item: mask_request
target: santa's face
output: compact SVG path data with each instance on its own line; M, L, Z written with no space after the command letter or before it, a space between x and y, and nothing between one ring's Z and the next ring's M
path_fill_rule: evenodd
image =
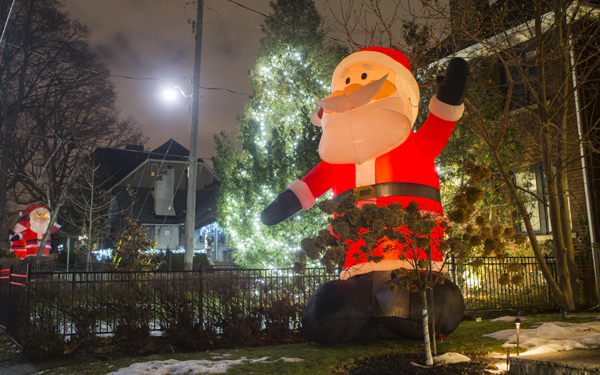
M413 109L410 102L407 83L392 70L380 64L360 61L351 64L333 79L332 92L325 100L316 102L324 109L321 125L323 129L319 150L322 159L333 164L362 164L386 153L403 143L407 139L412 127Z
M30 220L30 224L29 226L32 231L38 234L44 234L47 230L49 223L50 219L49 210L42 208L37 208L31 212L29 216Z

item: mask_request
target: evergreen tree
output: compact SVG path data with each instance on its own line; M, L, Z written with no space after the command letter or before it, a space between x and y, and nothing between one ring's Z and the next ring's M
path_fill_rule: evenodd
M236 262L247 267L290 267L295 261L294 252L300 250L300 240L327 226L326 216L316 208L300 213L289 220L274 227L264 226L260 220L260 212L292 181L302 176L320 162L318 147L321 131L310 122L310 114L316 107L315 100L324 98L329 92L331 75L336 65L346 54L342 47L324 44L322 20L312 0L279 0L271 3L273 19L267 19L263 27L264 37L249 76L255 92L240 118L237 134L222 133L215 137L217 155L213 160L215 169L222 182L217 201L217 221L226 230L230 246L235 249Z

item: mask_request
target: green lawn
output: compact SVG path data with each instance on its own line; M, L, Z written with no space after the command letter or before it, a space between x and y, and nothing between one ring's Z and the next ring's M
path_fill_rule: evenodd
M74 357L51 361L33 363L40 370L45 370L43 374L88 374L92 375L105 374L138 362L174 359L181 361L191 360L210 359L215 355L230 354L226 359L238 359L242 357L253 359L268 357L273 361L282 357L306 359L302 362L288 363L281 361L273 363L248 363L232 367L227 372L231 374L313 374L331 374L356 360L370 357L374 358L407 353L421 353L423 347L421 341L411 340L390 340L339 344L329 346L305 343L264 347L217 350L208 352L164 354L137 357L115 358L100 361L91 357ZM505 353L506 349L500 346L504 343L481 335L515 327L514 322L493 322L484 319L482 322L464 321L453 334L445 337L443 343L437 341L438 354L449 352L457 352L469 355L484 355L493 351ZM545 314L525 317L522 327L527 328L542 322L561 320L560 314ZM3 334L0 338L0 361L5 362L16 354ZM572 323L595 321L593 317L579 317L571 314L567 320ZM511 355L517 351L513 347Z

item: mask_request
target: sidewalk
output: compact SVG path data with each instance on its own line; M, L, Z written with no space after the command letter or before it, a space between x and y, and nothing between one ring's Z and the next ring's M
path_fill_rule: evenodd
M537 354L532 355L514 356L510 357L510 369L509 374L513 375L548 374L575 374L579 375L590 374L600 374L600 349L582 349L568 351Z
M6 367L0 367L0 374L5 375L25 375L34 374L39 372L32 364L28 363L23 363L21 364L17 364Z

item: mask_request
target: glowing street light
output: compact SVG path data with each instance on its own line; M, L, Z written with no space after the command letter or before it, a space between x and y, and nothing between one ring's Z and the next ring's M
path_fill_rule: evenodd
M182 96L186 99L186 104L191 97L191 95L186 95L182 89L178 86L175 86L171 89L165 90L163 93L163 98L167 100L168 101L172 101L176 99L178 95L178 91L180 92Z

